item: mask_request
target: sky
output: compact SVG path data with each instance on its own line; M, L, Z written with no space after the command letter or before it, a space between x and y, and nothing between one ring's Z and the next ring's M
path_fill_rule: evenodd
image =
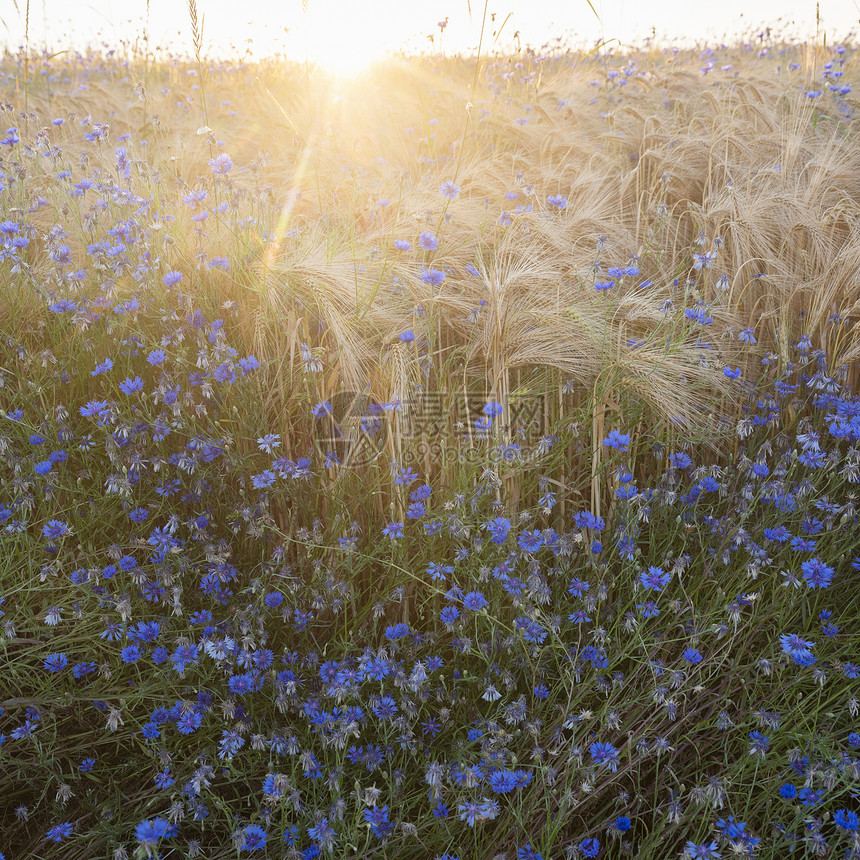
M477 48L484 8L483 0L458 0L308 0L304 11L301 0L196 0L203 23L204 48L214 56L236 55L251 47L256 56L279 52L303 61L305 54L337 71L353 72L387 50L467 52ZM768 25L801 39L816 36L816 0L721 0L709 3L691 0L590 0L547 0L489 0L484 48L509 49L519 43L537 48L558 36L575 46L610 40L626 46L655 32L659 38L719 41ZM186 0L108 0L30 0L30 45L55 52L102 40L110 47L138 38L147 29L151 43L189 51L191 28ZM820 39L826 32L828 44L842 40L859 27L860 0L820 0ZM0 44L13 48L24 43L26 0L5 0L0 15Z

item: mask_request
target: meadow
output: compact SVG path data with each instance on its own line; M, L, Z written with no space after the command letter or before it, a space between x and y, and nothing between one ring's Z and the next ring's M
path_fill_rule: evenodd
M0 859L228 857L549 860L572 858L860 857L860 397L860 153L854 46L792 42L761 33L727 46L571 52L554 43L513 55L399 57L345 81L301 61L174 57L139 44L67 54L6 53L0 67L0 422Z

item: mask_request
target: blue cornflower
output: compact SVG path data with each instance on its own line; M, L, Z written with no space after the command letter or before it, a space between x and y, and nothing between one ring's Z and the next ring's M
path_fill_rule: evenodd
M333 408L331 403L327 400L325 400L315 405L311 410L311 414L315 417L320 418L332 412Z
M55 540L68 534L70 530L67 524L59 520L51 520L43 526L42 534L49 539Z
M532 531L525 531L518 536L517 542L521 549L527 552L535 552L540 549L543 544L543 535L537 528Z
M96 365L95 369L91 372L91 376L95 376L104 373L108 372L113 367L113 363L111 359L107 358L102 362Z
M675 452L669 456L669 462L672 467L678 469L685 469L692 466L692 460L685 452Z
M711 842L698 845L690 841L686 841L684 854L692 860L718 860L722 856L719 851L717 842Z
M382 532L384 536L386 536L393 540L403 537L403 522L392 522L385 526Z
M55 652L48 655L44 660L43 666L46 671L53 673L59 672L68 665L68 656L64 653Z
M596 858L600 850L600 843L598 839L594 838L589 838L581 841L578 845L578 848L585 858Z
M251 355L238 360L238 364L243 373L243 376L247 375L252 371L260 367L260 362L255 356Z
M431 487L425 484L412 491L410 495L410 500L414 502L423 502L427 500L432 493Z
M434 235L428 231L424 231L419 236L419 246L423 249L429 251L435 251L438 247L438 241Z
M388 833L391 828L388 816L389 807L387 805L381 808L374 806L373 809L365 809L363 813L364 820L370 824L370 828L374 836L378 838L382 838Z
M449 565L440 565L433 562L427 567L426 571L432 580L446 580L446 574L453 574L453 566Z
M221 152L214 158L209 160L208 164L211 170L214 175L226 175L233 167L233 163L229 154Z
M399 469L395 481L396 485L409 486L417 479L418 475L417 473L407 467Z
M133 644L123 648L120 653L121 658L124 663L135 663L141 658L141 652L139 646L135 644Z
M70 822L66 822L52 827L46 832L46 838L52 841L59 842L73 833L74 825Z
M576 597L582 597L588 590L590 586L589 582L575 577L572 579L567 592Z
M834 821L840 828L849 832L856 832L860 826L860 819L857 812L841 809L835 812L833 817Z
M260 850L266 845L267 837L266 831L258 825L253 824L245 827L243 831L243 840L240 846L240 850L253 851Z
M641 583L646 589L661 592L669 582L671 578L671 573L664 572L660 567L650 566L648 572L642 571L639 577Z
M396 239L394 244L396 249L403 251L407 251L411 250L411 244L408 240L402 239Z
M37 475L43 476L47 474L51 471L53 465L51 461L47 460L35 464L34 469Z
M166 355L165 351L161 349L153 349L147 356L147 362L152 365L155 366L159 365L164 362Z
M404 343L412 343L415 339L415 334L412 329L408 329L401 332L398 336L399 340Z
M129 512L129 517L131 521L138 524L144 522L148 518L149 514L148 509L140 507L141 508L136 508Z
M790 800L797 797L798 791L794 785L790 783L784 783L779 790L779 795L784 799Z
M265 470L265 471L257 475L252 476L252 484L254 488L263 489L272 485L276 479L275 473L270 470Z
M763 759L770 748L770 739L758 731L753 731L748 734L752 744L748 754L761 756Z
M733 369L729 366L726 366L723 368L723 372L726 377L732 379L738 379L741 375L741 371L740 367Z
M156 843L167 834L170 825L167 820L160 818L156 818L151 820L145 820L139 823L136 828L135 835L138 841L142 843L152 845Z
M460 193L460 188L452 181L448 180L443 183L440 189L441 194L451 199L455 199Z
M440 616L441 621L446 624L452 624L460 617L460 613L456 606L447 606L441 611Z
M409 625L403 622L386 627L385 634L386 638L393 640L399 639L409 635L411 630Z
M523 848L517 848L517 860L543 860L543 854L533 848L529 843Z
M802 563L803 578L810 588L826 588L831 584L834 569L817 558L813 558Z
M783 651L787 654L794 660L803 659L807 659L813 656L810 649L815 647L815 643L810 641L806 641L796 634L787 634L779 637Z
M178 271L169 271L163 276L162 281L164 285L170 287L180 282L183 277L182 273Z
M429 285L434 286L438 286L444 281L446 276L443 271L431 268L428 268L423 270L419 276L420 280Z
M604 437L603 444L608 447L615 448L619 450L627 450L631 440L630 434L623 434L616 430L612 430L607 437Z
M468 609L474 611L479 611L488 605L488 603L481 591L474 591L466 594L463 599L463 606Z
M263 436L257 439L257 446L259 450L265 453L272 454L274 450L280 446L280 434L271 433Z
M203 715L197 711L192 710L181 714L176 720L176 725L177 729L181 734L186 735L194 733L202 724L203 720Z
M490 532L492 542L496 544L501 544L505 542L510 531L511 527L511 523L507 518L499 516L495 518L491 521L485 524L485 528Z
M684 660L694 665L699 663L703 660L703 656L697 648L687 648L683 654Z
M620 759L618 751L611 743L596 742L590 745L590 754L595 764L601 764L606 763L612 772L616 772Z
M562 210L566 208L567 202L567 198L559 194L553 194L548 196L547 201L550 207Z
M135 392L143 391L144 381L138 376L133 377L135 378L128 377L122 382L120 383L119 387L123 394L129 395Z

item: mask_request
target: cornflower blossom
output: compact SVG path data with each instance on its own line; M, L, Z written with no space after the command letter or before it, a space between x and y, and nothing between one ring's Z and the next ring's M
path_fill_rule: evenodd
M657 592L661 592L669 582L671 578L671 573L664 572L661 568L654 566L650 566L647 572L642 571L639 577L640 583L648 590L652 590Z
M697 844L691 841L687 841L684 850L684 856L692 860L719 860L722 856L718 849L719 847L717 842L713 842Z
M764 758L770 747L770 739L758 731L753 731L749 733L749 737L752 743L749 752L750 755L755 755Z
M606 764L611 771L615 772L620 762L618 750L611 743L596 742L590 745L590 754L595 764Z
M428 231L424 231L419 236L419 246L426 251L436 251L438 247L438 241L434 235Z
M217 176L227 175L233 167L233 163L230 156L226 153L221 153L214 158L209 160L208 164L213 174Z
M603 444L608 447L614 448L622 451L627 450L631 440L630 434L622 434L617 430L613 430L603 439Z
M385 526L382 532L385 536L393 540L398 539L403 537L403 522L392 522Z
M64 822L64 823L53 826L45 834L46 838L51 841L60 842L65 838L71 835L74 829L74 826L72 822Z
M272 454L274 450L280 446L280 435L278 434L271 433L257 439L257 445L259 450L265 453Z
M796 634L784 634L779 637L780 643L784 652L793 660L808 660L814 657L810 649L815 647L815 643L810 641L806 641Z
M242 833L242 840L239 846L239 850L252 851L256 851L265 847L267 840L267 833L261 826L252 824L245 827Z
M830 584L832 580L834 569L817 558L813 558L802 563L801 567L804 580L810 588L827 588Z
M454 199L460 194L460 188L452 181L448 180L443 183L440 189L440 193L450 199Z
M169 821L158 817L151 820L144 820L137 825L135 832L135 837L144 849L154 848L159 840L165 836L170 828Z
M431 268L428 268L423 270L419 276L420 280L429 285L434 286L438 286L444 281L446 276L445 273L439 270Z
M481 591L473 591L465 595L463 599L463 604L464 608L474 611L479 611L488 605L488 602Z

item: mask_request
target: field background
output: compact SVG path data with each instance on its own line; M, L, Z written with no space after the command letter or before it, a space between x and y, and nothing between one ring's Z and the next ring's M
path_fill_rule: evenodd
M2 672L0 684L0 852L15 857L232 856L539 857L858 855L857 539L860 180L854 46L783 42L765 33L731 46L575 53L551 45L510 56L398 58L349 81L298 62L166 58L133 44L123 52L4 56L0 73L6 136L0 156L0 385Z

